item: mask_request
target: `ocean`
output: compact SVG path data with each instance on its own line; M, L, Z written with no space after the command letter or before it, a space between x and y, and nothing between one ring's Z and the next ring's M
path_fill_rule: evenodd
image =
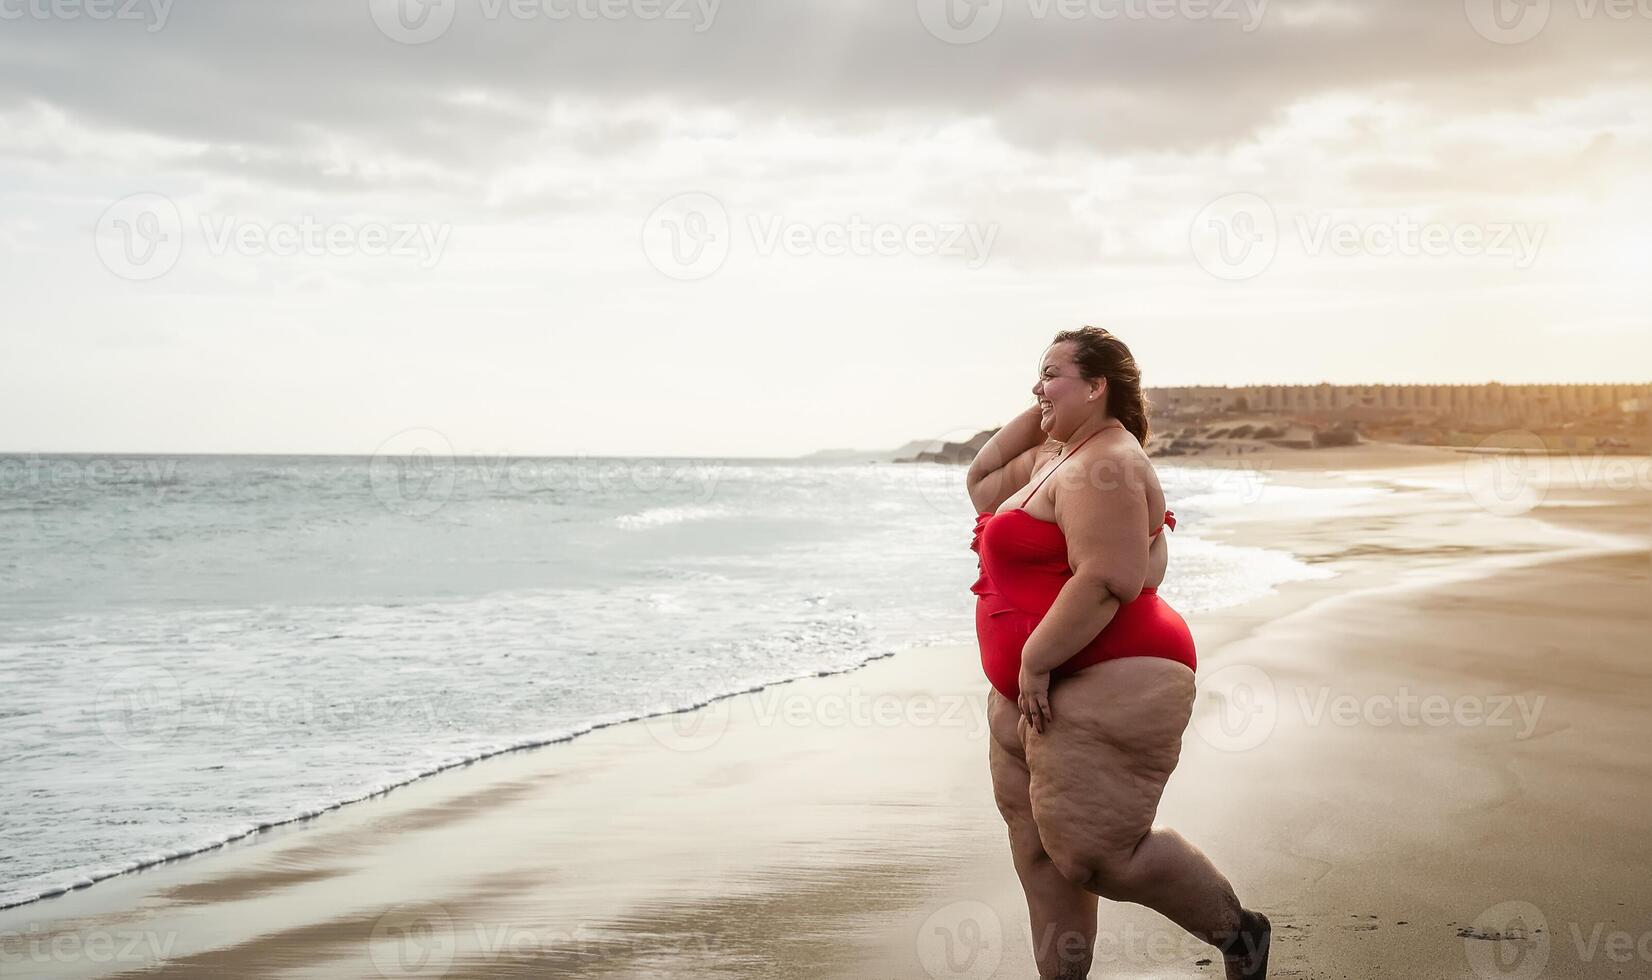
M846 670L917 645L973 643L973 516L958 467L774 460L406 457L0 456L0 907L16 905L317 814L494 753L563 741L605 725L666 713L792 678ZM1179 522L1163 596L1186 613L1246 602L1287 581L1327 574L1283 552L1225 546L1200 535L1260 495L1261 477L1243 470L1160 468Z

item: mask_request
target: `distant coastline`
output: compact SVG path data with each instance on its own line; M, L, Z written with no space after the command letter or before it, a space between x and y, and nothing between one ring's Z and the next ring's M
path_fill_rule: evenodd
M1556 453L1578 452L1640 454L1652 452L1652 384L1489 385L1320 385L1208 386L1146 389L1154 430L1148 454L1159 457L1241 456L1271 450L1310 450L1350 446L1369 441L1414 445ZM980 431L966 440L919 439L890 450L831 449L810 454L803 459L849 463L920 463L969 464L997 428Z

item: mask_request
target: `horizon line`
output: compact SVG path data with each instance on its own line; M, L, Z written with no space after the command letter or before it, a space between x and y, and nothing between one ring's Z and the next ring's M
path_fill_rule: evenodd
M1142 384L1143 389L1208 387L1215 388L1274 387L1484 387L1493 385L1507 387L1641 387L1652 386L1652 380L1632 381L1531 382L1512 382L1492 380L1477 382L1267 382L1188 384Z

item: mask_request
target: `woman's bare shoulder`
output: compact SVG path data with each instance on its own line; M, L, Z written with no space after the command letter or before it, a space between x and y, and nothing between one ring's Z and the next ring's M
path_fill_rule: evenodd
M1076 462L1087 478L1084 482L1098 489L1109 490L1131 490L1145 493L1150 503L1156 497L1162 498L1159 481L1151 460L1141 445L1131 433L1119 429L1095 440L1082 450L1083 457Z
M1096 439L1083 450L1086 455L1097 461L1104 461L1124 471L1139 472L1152 471L1151 462L1140 444L1132 434L1124 430L1113 430Z

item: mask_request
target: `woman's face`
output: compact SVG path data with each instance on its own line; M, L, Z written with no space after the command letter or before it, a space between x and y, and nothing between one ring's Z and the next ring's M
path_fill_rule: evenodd
M1040 365L1039 379L1032 389L1041 409L1041 427L1050 437L1063 441L1094 413L1100 401L1105 382L1089 382L1082 377L1071 355L1071 341L1051 346L1045 351Z

